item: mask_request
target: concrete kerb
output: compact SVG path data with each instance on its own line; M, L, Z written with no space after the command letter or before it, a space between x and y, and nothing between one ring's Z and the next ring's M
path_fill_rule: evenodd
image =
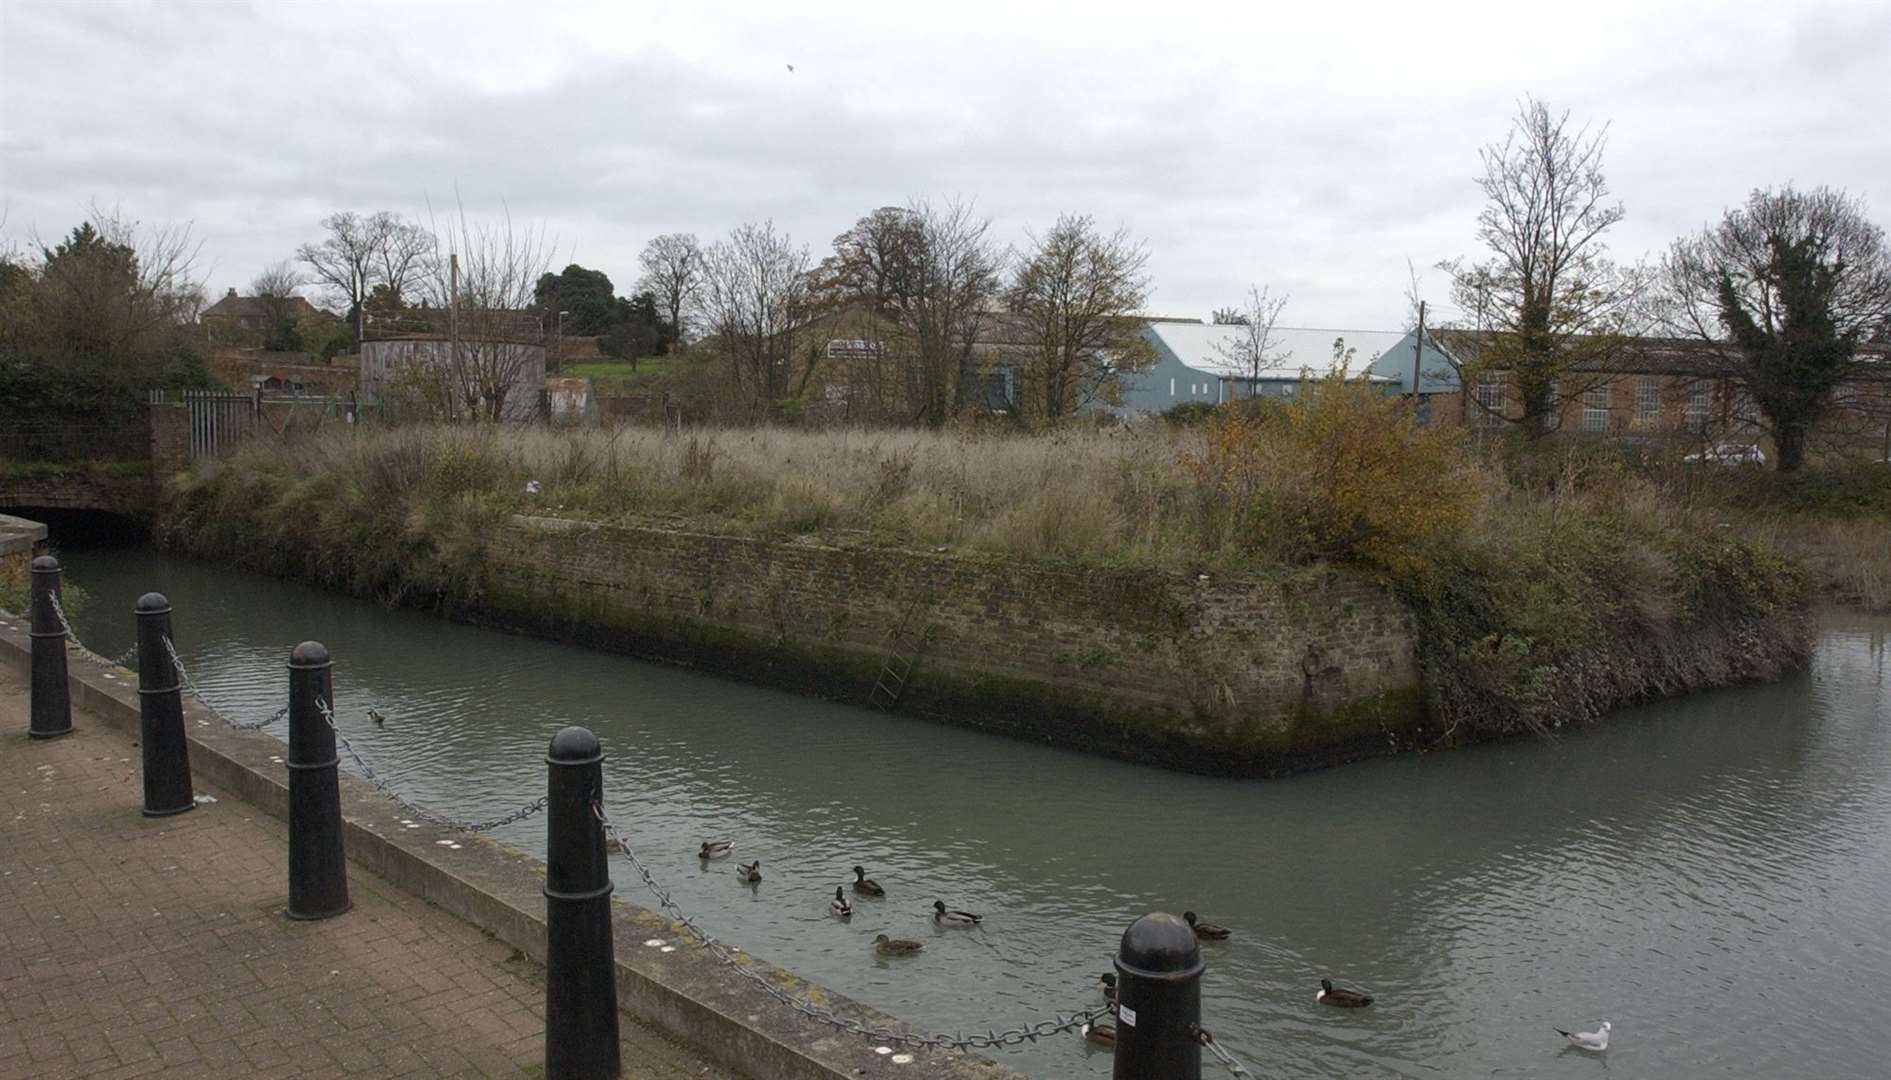
M784 1008L703 952L686 946L667 953L643 944L654 937L680 943L685 932L666 917L617 898L614 906L618 1005L628 1014L749 1075L784 1080L829 1080L926 1076L962 1080L1023 1080L1022 1075L988 1060L952 1051L914 1051L911 1063L897 1064L859 1037L825 1028ZM417 821L405 809L353 774L342 774L341 795L348 858L405 891L444 909L543 964L545 940L542 862L488 838ZM277 818L287 819L286 746L272 736L229 728L194 701L184 701L192 772ZM135 736L140 728L135 672L104 666L70 651L69 681L75 712L83 711ZM918 1033L917 1029L756 959L783 987L877 1028ZM26 622L0 611L0 660L24 674L31 668ZM619 895L641 883L621 881Z
M38 544L48 537L48 526L38 522L0 513L0 558L15 556L31 558Z

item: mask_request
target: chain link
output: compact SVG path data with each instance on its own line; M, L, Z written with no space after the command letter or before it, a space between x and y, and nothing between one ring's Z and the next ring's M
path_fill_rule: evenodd
M362 776L385 795L413 814L437 825L475 833L485 832L529 818L543 811L548 804L548 797L543 796L501 816L481 821L466 821L450 818L411 801L394 789L390 782L382 778L354 747L337 725L329 702L317 696L315 701L321 715L333 733L337 743L349 756Z
M57 590L48 594L52 608L67 639L76 650L89 659L107 666L118 667L128 666L126 662L134 657L139 649L136 642L115 659L107 658L97 653L88 647L81 641L66 615Z
M806 1000L777 985L768 974L739 959L740 953L708 934L675 902L619 833L598 799L592 800L592 810L615 847L623 854L662 908L678 924L688 929L699 947L772 998L804 1016L834 1028L886 1044L935 1049L950 1047L961 1051L1016 1046L1061 1033L1077 1031L1085 1025L1113 1015L1113 1006L1107 1004L1000 1032L994 1028L985 1033L923 1034L874 1027Z
M1218 1043L1210 1031L1198 1025L1191 1025L1192 1033L1203 1046L1226 1067L1232 1076L1253 1079L1253 1074Z
M172 664L184 686L194 699L227 725L238 730L249 731L258 731L282 719L287 714L288 706L283 705L267 718L255 721L241 721L230 717L210 701L196 686L170 637L166 636L162 640Z
M162 639L170 660L184 687L196 701L224 723L238 730L253 731L259 730L282 719L289 711L286 704L264 719L256 721L239 721L227 715L215 705L200 691L191 678L172 640L167 636ZM57 593L53 592L49 597L53 611L59 622L67 639L78 652L97 662L110 666L124 667L139 652L136 642L116 659L105 658L82 643L69 620Z

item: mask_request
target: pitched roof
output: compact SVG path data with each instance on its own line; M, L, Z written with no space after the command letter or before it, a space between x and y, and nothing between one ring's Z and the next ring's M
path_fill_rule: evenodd
M1299 378L1303 373L1326 374L1334 369L1333 349L1336 341L1343 340L1347 349L1355 350L1349 370L1360 374L1383 353L1399 343L1405 335L1400 331L1371 331L1275 327L1272 332L1269 352L1280 358L1262 371L1261 378ZM1249 373L1229 356L1248 329L1244 326L1162 321L1151 321L1145 328L1187 366L1218 375L1245 376Z
M1726 377L1736 375L1740 369L1725 349L1697 339L1650 336L1627 338L1604 359L1586 360L1575 365L1573 369L1608 374L1656 374L1690 377ZM1455 329L1440 329L1431 332L1432 341L1463 363L1474 363L1481 350L1497 335L1490 332ZM1891 351L1882 345L1861 344L1853 357L1859 366L1856 375L1875 374L1891 357Z
M203 310L199 318L267 318L271 315L270 300L256 296L240 296L232 288L225 296ZM302 296L291 296L287 301L298 316L313 313L316 309Z

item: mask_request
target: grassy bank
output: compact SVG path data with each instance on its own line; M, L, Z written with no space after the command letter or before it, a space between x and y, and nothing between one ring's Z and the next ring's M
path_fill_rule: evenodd
M560 373L566 376L592 378L594 391L601 396L616 396L660 392L679 363L673 357L648 357L640 360L634 365L626 361L597 361L563 364Z
M1427 689L1439 720L1464 735L1497 734L1582 721L1622 702L1779 673L1805 658L1807 581L1788 552L1824 540L1860 590L1883 587L1855 556L1885 542L1885 519L1736 498L1737 476L1670 478L1591 454L1532 451L1516 459L1468 445L1459 433L1415 430L1392 405L1343 384L1326 384L1289 406L1219 416L1198 427L1083 428L1036 435L771 430L570 432L444 427L329 431L300 444L261 444L178 477L168 486L159 537L175 547L391 599L464 597L478 588L484 524L503 514L525 513L678 526L778 539L810 536L1058 565L1229 574L1320 564L1346 566L1384 581L1409 601L1421 625Z

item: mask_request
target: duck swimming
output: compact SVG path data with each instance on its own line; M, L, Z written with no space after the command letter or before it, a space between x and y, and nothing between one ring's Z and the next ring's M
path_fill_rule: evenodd
M852 868L857 880L853 884L853 889L856 894L871 897L880 898L886 896L883 888L873 880L866 878L864 868L858 864Z
M836 886L834 897L830 904L830 913L835 917L841 919L849 919L853 913L851 905L844 897L843 888Z
M935 900L933 920L936 925L955 928L969 928L982 923L982 916L963 911L946 909L943 901Z
M1321 990L1316 993L1316 1001L1336 1007L1353 1008L1369 1006L1374 999L1370 996L1350 989L1336 989L1329 979L1321 979Z
M1079 1029L1088 1043L1103 1047L1114 1047L1116 1042L1116 1028L1111 1025L1094 1025L1085 1023Z
M883 955L900 955L916 953L924 949L924 945L916 941L889 938L886 934L882 933L875 936L874 943L876 951Z
M763 879L760 869L760 862L757 860L751 863L738 864L737 875L738 879L745 883L756 883Z
M1193 930L1197 938L1201 940L1224 940L1230 937L1231 929L1219 925L1198 920L1196 913L1192 911L1185 911L1184 917Z
M697 856L704 860L722 858L731 854L733 849L733 842L729 840L707 840L702 843Z

